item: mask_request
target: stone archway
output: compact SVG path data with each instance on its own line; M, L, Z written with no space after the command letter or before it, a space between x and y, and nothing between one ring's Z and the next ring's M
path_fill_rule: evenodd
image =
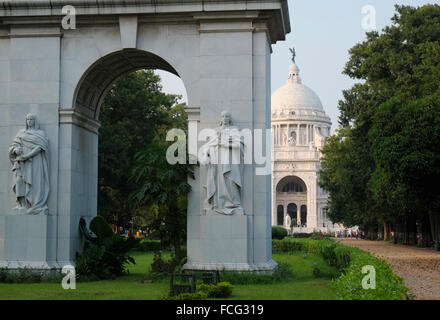
M49 216L12 217L7 208L13 207L14 198L9 186L12 179L9 164L0 160L0 177L8 177L0 181L0 200L5 209L0 210L0 238L5 239L0 245L0 266L11 268L29 266L42 269L58 269L65 265L74 265L75 254L81 251L82 243L78 228L80 216L90 220L96 214L97 138L99 107L111 83L124 73L142 68L159 68L179 75L186 87L189 107L189 130L216 127L220 114L225 108L231 111L232 119L241 128L270 129L270 60L271 46L291 31L286 0L249 2L225 0L212 3L205 1L182 2L177 0L135 1L105 0L98 1L84 0L76 9L76 29L61 29L62 3L45 0L38 1L38 6L31 0L9 1L0 10L0 70L6 81L0 82L0 113L2 117L0 129L5 141L10 141L23 124L25 115L30 112L36 114L43 129L49 137L50 162L49 177L51 189L48 202ZM270 199L270 184L266 176L255 175L256 163L244 167L243 204L245 214L232 216L208 215L204 212L203 181L207 176L203 168L196 172L189 197L188 216L188 268L199 269L272 270L276 266L271 258L270 233L267 216ZM17 231L25 235L18 245L13 236ZM8 143L0 143L0 152L7 155ZM32 248L25 247L32 242Z
M180 77L175 68L163 58L150 52L138 49L123 49L108 54L98 59L86 70L75 88L72 103L73 108L60 110L60 152L63 157L63 167L70 171L70 181L75 181L75 189L68 185L64 187L65 181L59 181L61 188L80 190L83 192L70 192L71 213L69 217L74 225L82 217L90 221L97 213L98 162L99 114L103 100L115 81L128 73L142 69L158 69L170 72ZM82 246L82 236L75 233L68 244L77 252L81 252ZM68 239L59 239L60 244Z
M137 49L124 49L109 54L101 58L92 65L84 74L80 80L75 90L72 105L76 111L94 120L98 120L100 107L104 98L114 82L120 77L131 72L142 69L157 69L167 71L179 77L180 77L176 70L165 60L159 56L150 52Z

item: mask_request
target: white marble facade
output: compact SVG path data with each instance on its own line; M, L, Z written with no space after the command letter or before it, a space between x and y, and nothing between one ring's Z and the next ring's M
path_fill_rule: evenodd
M331 121L324 111L321 101L315 92L302 83L299 69L294 60L296 51L292 50L293 56L292 63L289 68L286 84L273 93L271 106L272 114L273 147L272 152L272 225L284 227L295 232L331 231L340 230L341 226L331 223L326 213L328 194L318 186L321 153L320 149L325 145L325 138L330 135Z
M190 130L198 130L217 127L221 111L230 110L235 125L240 128L270 129L270 56L273 44L284 39L290 28L287 1L176 1L165 0L149 1L106 0L96 1L76 1L76 29L62 29L62 1L40 0L37 5L31 0L16 1L4 0L0 10L0 265L12 268L28 266L55 269L74 262L76 253L82 250L83 240L79 232L79 218L84 217L88 223L97 213L97 187L99 107L107 91L115 80L125 73L145 68L162 69L178 75L184 83L188 95ZM255 176L256 164L250 164L243 167L242 205L245 213L228 216L204 214L201 193L206 172L202 169L196 171L196 180L191 182L193 190L189 196L188 221L188 268L223 268L253 270L270 270L275 266L271 258L270 176ZM12 189L13 177L7 151L11 142L23 125L23 120L28 112L37 115L41 127L49 138L50 190L47 215L11 216L9 208L15 207L15 198Z

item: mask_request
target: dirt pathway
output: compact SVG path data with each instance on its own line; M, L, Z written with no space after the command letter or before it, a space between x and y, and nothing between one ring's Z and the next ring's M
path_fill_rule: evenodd
M349 239L337 239L343 244L349 246L354 246L371 253L383 259L389 263L396 274L404 279L405 286L411 289L409 293L414 295L417 300L440 300L440 253L429 249L400 245L395 245L387 242L381 241L353 240Z

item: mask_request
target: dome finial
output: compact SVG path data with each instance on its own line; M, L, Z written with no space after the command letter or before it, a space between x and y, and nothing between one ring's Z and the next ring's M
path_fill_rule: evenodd
M289 49L292 55L292 62L295 63L296 53L296 51L294 47L290 48Z
M294 47L290 48L289 49L292 55L292 63L289 68L289 76L287 81L298 83L301 83L301 79L299 75L299 71L300 71L295 61L296 55L296 51Z

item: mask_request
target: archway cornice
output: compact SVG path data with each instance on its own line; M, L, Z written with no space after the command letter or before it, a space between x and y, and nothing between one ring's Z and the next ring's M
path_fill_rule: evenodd
M138 15L140 23L145 22L164 21L163 19L174 21L198 21L208 19L254 19L253 14L258 12L258 19L262 19L267 21L271 42L275 43L279 40L285 40L285 35L291 31L287 0L273 0L269 1L257 0L189 0L185 1L179 0L149 0L145 1L135 0L71 0L67 2L63 0L0 0L0 24L59 24L59 17L63 17L62 8L67 5L75 6L78 24L85 24L92 18L94 24L101 23L117 23L119 15Z

